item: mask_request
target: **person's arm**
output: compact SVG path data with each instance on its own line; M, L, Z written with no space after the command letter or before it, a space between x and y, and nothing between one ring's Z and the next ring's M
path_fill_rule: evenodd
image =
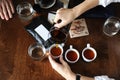
M71 70L68 64L64 61L62 57L60 57L60 60L61 64L58 63L54 60L53 60L51 56L49 56L49 60L53 69L55 70L62 76L67 80L76 80L76 74L73 72ZM94 80L94 78L92 78L85 76L79 75L81 76L80 80Z
M99 4L99 0L85 0L85 1L78 5L72 8L72 9L74 13L75 18L76 18L80 15L87 11L87 10L91 9L95 7Z
M98 5L99 1L100 0L86 0L84 1L80 4L70 9L60 8L62 9L57 10L56 16L54 20L55 24L56 22L55 27L56 27L60 28L65 26L69 23L71 22L76 18L82 14L86 11ZM61 21L59 24L58 21L61 20Z
M12 18L12 14L14 13L14 7L12 1L13 0L0 0L0 15L1 19L9 20L9 18Z
M89 10L97 6L97 5L101 5L105 7L111 3L114 2L120 2L120 0L86 0L84 1L78 5L70 9L68 9L62 8L58 10L57 11L54 21L56 24L53 26L60 28L65 26L71 22L76 18L88 10ZM61 21L62 22L58 23L59 19Z
M93 8L99 5L101 5L105 7L111 3L115 2L114 3L120 2L120 0L85 0L85 1L78 5L73 8L72 7L74 14L75 12L75 17L77 17L82 14L88 10Z
M52 58L49 54L48 58L49 56L49 60L51 65L54 70L55 70L63 77L67 80L76 80L76 74L73 72L72 71L67 63L63 60L62 56L61 55L60 60L61 64L58 63L53 59ZM110 78L106 75L98 76L94 76L94 78L89 77L81 75L80 74L80 79L78 80L114 80L116 79Z

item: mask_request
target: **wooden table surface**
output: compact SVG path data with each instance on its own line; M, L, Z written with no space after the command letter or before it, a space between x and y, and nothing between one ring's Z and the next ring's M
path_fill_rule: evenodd
M35 61L30 58L27 51L30 44L34 43L35 41L27 32L24 28L28 23L29 22L22 22L19 18L17 14L16 12L14 16L11 20L7 21L2 21L2 23L0 29L0 80L64 80L64 78L60 76L57 72L53 70L47 58L45 60L41 62L39 61ZM77 49L80 53L80 58L78 62L73 64L69 64L72 70L76 73L80 73L80 74L93 77L93 76L102 75L107 75L116 79L117 80L119 80L120 78L120 32L116 35L112 37L109 37L104 34L102 30L103 22L104 24L105 19L95 18L94 19L90 18L86 18L86 21L88 28L90 34L87 36L71 39L69 36L65 44L64 51L66 51L69 47L69 45L73 45L73 47ZM97 58L92 62L88 63L84 62L81 56L81 51L82 53L83 48L85 48L87 43L90 43L92 47L93 47L96 49L97 53ZM120 16L118 13L117 16Z

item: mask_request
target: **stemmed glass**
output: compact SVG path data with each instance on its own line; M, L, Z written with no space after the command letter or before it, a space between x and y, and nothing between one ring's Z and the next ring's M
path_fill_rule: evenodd
M103 27L103 31L106 35L111 37L112 36L116 35L120 29L120 19L117 17L109 17L105 22Z

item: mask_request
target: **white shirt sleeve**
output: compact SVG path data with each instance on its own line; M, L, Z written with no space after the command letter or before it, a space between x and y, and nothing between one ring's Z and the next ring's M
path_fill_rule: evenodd
M101 5L105 7L111 3L114 2L115 3L120 2L120 0L99 0L99 5Z
M115 80L115 79L107 77L109 76L104 75L100 76L95 76L94 79L97 80Z

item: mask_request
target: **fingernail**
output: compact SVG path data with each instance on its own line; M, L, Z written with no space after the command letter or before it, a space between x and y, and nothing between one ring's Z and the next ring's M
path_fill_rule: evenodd
M2 17L0 18L4 20L4 17Z
M9 20L7 17L6 20Z
M11 14L10 18L14 17L12 16Z

